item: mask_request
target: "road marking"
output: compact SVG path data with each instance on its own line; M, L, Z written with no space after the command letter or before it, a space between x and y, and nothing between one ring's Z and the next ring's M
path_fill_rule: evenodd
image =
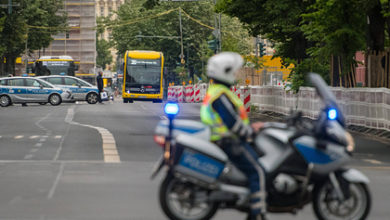
M39 141L41 142L45 142L47 140L45 138L41 138Z
M148 110L144 105L140 104L140 107L144 110L148 111Z
M53 184L47 196L47 199L49 199L53 198L53 196L58 185L60 179L63 173L64 169L64 163L61 163L59 171L55 180L53 183Z
M39 135L33 135L28 138L30 139L36 139L40 137Z
M107 163L120 163L120 157L117 150L115 139L111 132L104 128L90 125L78 123L73 121L74 113L74 107L68 108L68 112L65 118L65 122L76 125L92 128L97 130L100 134L102 138L102 144L104 161ZM58 159L59 152L58 150L55 160L57 157Z
M169 119L165 116L160 116L160 119L164 120L168 120Z
M354 168L358 169L362 169L377 170L390 170L390 166L362 166L358 167L354 167Z
M42 145L42 143L37 143L36 142L35 147L41 147Z
M36 122L35 125L41 129L47 132L51 132L50 130L42 126L40 123L51 115L51 113L48 113L48 114Z
M63 136L60 135L57 135L53 138L58 139L59 139Z
M20 139L24 137L24 135L18 135L13 138L15 139Z
M29 151L32 153L34 153L38 151L40 149L36 148L34 148Z
M382 162L377 160L371 159L364 159L362 160L373 164L382 164Z

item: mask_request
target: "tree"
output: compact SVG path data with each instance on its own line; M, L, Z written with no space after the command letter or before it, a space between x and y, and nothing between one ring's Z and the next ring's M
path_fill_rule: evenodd
M315 43L306 37L300 27L303 20L301 15L309 12L314 0L218 0L217 5L217 10L226 14L237 18L246 25L252 36L256 36L260 35L274 43L276 48L276 54L273 56L280 56L286 67L293 63L296 67L294 74L300 75L299 78L304 78L304 74L306 74L308 65L302 65L299 69L298 66L302 64L304 60L310 58L307 49L315 45ZM317 69L317 67L313 67L312 68ZM323 67L318 67L319 69Z
M7 17L3 16L2 12L0 12L0 14L2 14L1 18L0 19L0 33L1 33L4 27L5 18ZM0 57L2 57L2 56L5 51L5 46L4 44L0 42ZM4 60L0 60L1 64L3 61ZM0 71L1 73L1 69Z
M96 49L97 51L96 64L104 69L105 69L107 65L111 64L113 56L111 54L110 49L112 46L110 43L101 37L100 37L104 32L103 24L105 20L103 17L101 17L97 19L97 23L98 27L96 33Z
M185 67L190 76L196 75L201 76L208 58L212 55L212 51L207 48L207 40L214 38L212 31L209 27L214 26L214 15L214 5L210 2L162 2L152 7L145 8L144 5L147 1L143 0L134 0L121 6L117 13L117 18L114 22L107 21L105 26L112 29L113 42L119 53L123 54L127 50L132 50L137 49L163 51L165 58L165 66L169 68L167 72L173 72L180 63L181 46L179 36L180 36L179 21L179 7L182 7L183 50L185 58ZM245 34L234 32L246 32L238 21L226 16L223 20L222 28L231 26L231 28L223 29L223 43L226 37L226 44L223 44L223 48L231 49L239 52L246 53L249 47L247 38L241 36Z
M301 29L304 33L307 39L315 42L315 45L307 50L311 56L320 60L326 64L331 57L330 75L331 85L336 86L354 87L356 82L355 77L355 68L357 64L354 58L357 51L364 50L365 46L365 34L364 36L366 18L362 14L362 8L363 4L359 4L359 1L355 0L334 1L324 0L318 0L311 7L312 12L308 13L302 15L303 21L301 24Z
M3 29L0 33L0 41L5 49L0 60L6 59L6 64L4 69L6 73L14 73L15 63L15 59L21 55L25 50L27 41L29 52L43 48L48 47L52 39L52 35L65 30L66 20L66 13L61 11L63 4L63 0L20 0L20 6L13 8L12 14L6 13L6 10L2 11L5 20ZM0 65L0 74L3 74L3 69Z
M111 48L109 42L104 39L97 39L96 43L97 53L96 63L104 69L107 67L105 66L111 64L113 58L109 49Z

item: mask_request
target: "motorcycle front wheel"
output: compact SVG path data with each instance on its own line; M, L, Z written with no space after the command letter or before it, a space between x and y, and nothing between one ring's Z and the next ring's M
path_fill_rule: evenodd
M315 187L313 195L313 208L316 215L320 220L364 220L369 213L371 206L371 198L370 193L366 184L362 183L349 183L349 197L342 201L338 199L336 191L333 186L329 181L327 181L319 186Z
M218 204L211 202L207 202L208 190L205 189L188 182L183 182L176 178L172 174L168 174L165 178L160 187L159 196L160 204L163 211L170 220L208 220L212 218L215 214L218 209Z

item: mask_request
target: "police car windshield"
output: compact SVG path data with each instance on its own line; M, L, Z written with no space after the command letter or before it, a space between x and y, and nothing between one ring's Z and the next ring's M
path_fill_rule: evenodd
M53 86L42 80L39 80L39 82L44 86L42 87L49 88L53 88Z

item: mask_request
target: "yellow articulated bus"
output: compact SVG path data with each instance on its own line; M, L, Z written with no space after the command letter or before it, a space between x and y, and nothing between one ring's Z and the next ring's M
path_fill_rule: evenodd
M153 51L126 51L124 59L124 68L122 94L124 104L125 103L132 103L134 100L139 101L145 101L162 102L163 98L163 72L164 58L162 53Z

